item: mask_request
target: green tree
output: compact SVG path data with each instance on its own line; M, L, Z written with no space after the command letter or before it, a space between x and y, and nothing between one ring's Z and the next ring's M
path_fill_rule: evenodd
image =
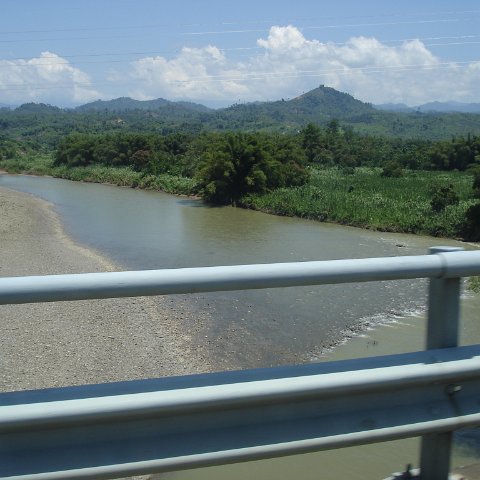
M472 187L473 191L473 197L479 199L480 199L480 165L475 165L469 169L469 174L470 172L473 176L473 183Z
M391 162L387 162L383 168L381 176L385 177L389 177L398 178L403 176L403 170L401 166L395 161L389 161Z
M315 124L310 123L301 131L302 139L302 145L304 149L307 160L312 163L319 161L319 156L322 146L322 130Z
M447 206L457 204L459 201L459 197L453 188L453 185L449 184L451 185L445 186L432 188L432 197L430 203L432 210L437 213L442 212Z
M330 120L327 125L327 130L328 134L332 135L336 135L339 133L340 129L340 124L338 119L333 118L333 119Z
M480 241L480 203L476 203L468 208L465 217L465 222L463 231L463 235L465 240L474 241Z
M307 177L305 169L284 150L289 148L284 143L283 148L279 148L278 140L263 134L229 133L223 135L219 134L210 136L210 142L207 146L202 156L202 161L197 175L200 185L203 198L209 202L217 204L236 204L246 193L264 193L272 189L283 186L289 186L303 183Z
M55 158L55 165L66 164L71 167L76 166L85 166L91 164L94 160L95 142L91 135L80 134L73 134L66 137L59 143Z

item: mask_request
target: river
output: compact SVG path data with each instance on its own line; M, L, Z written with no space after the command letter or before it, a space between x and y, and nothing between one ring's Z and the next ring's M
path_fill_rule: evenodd
M455 241L418 236L383 233L276 216L228 207L207 207L201 201L159 193L103 185L78 183L51 178L1 175L0 185L32 194L53 203L64 224L66 232L77 241L102 253L127 269L148 269L389 256L422 254L432 245L462 245ZM186 308L184 329L195 319L195 312L202 311L202 318L208 318L194 340L211 348L212 361L220 368L245 368L418 350L423 348L426 281L420 280L399 281L207 294L174 297L178 308ZM418 441L412 439L399 442L294 457L198 471L173 473L164 477L181 479L252 478L272 479L297 477L301 480L339 478L380 478L417 458ZM463 343L480 343L480 328L475 323L480 302L476 295L463 300L462 333ZM472 452L460 447L455 452L455 463L459 464L472 459Z

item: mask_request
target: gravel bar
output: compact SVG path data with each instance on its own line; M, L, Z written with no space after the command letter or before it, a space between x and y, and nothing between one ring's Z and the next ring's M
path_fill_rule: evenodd
M206 350L194 345L194 339L208 319L194 318L184 303L169 297L140 297L130 298L0 306L2 329L0 352L0 392L128 380L204 372L212 370ZM58 216L50 203L30 195L0 187L0 277L114 271L123 269L92 250L77 244L65 233ZM189 316L190 325L187 329L185 319Z

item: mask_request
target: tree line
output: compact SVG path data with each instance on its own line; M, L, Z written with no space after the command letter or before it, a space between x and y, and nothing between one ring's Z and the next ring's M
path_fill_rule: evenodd
M465 170L480 165L480 137L472 136L437 142L418 140L405 140L356 134L351 128L341 126L337 120L331 120L325 128L310 124L296 134L228 132L182 133L159 134L147 133L117 133L101 134L75 133L65 136L57 145L55 156L55 166L79 167L97 164L115 167L129 167L136 171L151 175L168 174L194 178L198 181L200 192L205 199L213 203L234 204L246 193L265 193L276 188L302 185L309 179L308 166L327 167L338 167L347 174L359 166L382 167L385 176L400 176L404 170Z
M65 137L58 145L55 156L54 166L83 167L95 164L100 164L113 167L129 167L136 171L151 175L169 174L193 178L197 180L200 192L206 201L221 204L234 204L247 192L264 193L274 188L301 185L307 180L306 160L303 150L294 137L260 133L219 133L211 132L198 135L180 133L161 135L133 133L98 135L76 133Z

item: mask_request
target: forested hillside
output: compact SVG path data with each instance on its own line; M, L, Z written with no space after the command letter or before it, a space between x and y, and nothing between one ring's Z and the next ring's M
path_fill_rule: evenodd
M128 98L121 98L109 101L96 101L71 110L67 110L43 104L25 104L13 110L5 108L0 109L0 138L20 141L26 146L38 149L53 149L65 135L75 132L88 133L141 132L155 133L163 135L176 132L197 133L208 131L230 131L295 133L312 123L319 126L325 126L333 119L338 120L345 129L370 136L384 136L404 139L427 140L449 140L454 137L480 134L480 115L456 113L410 113L381 111L346 94L323 86L289 100L247 104L236 104L224 109L212 110L202 105L186 102L172 102L162 99L147 101L139 101Z

